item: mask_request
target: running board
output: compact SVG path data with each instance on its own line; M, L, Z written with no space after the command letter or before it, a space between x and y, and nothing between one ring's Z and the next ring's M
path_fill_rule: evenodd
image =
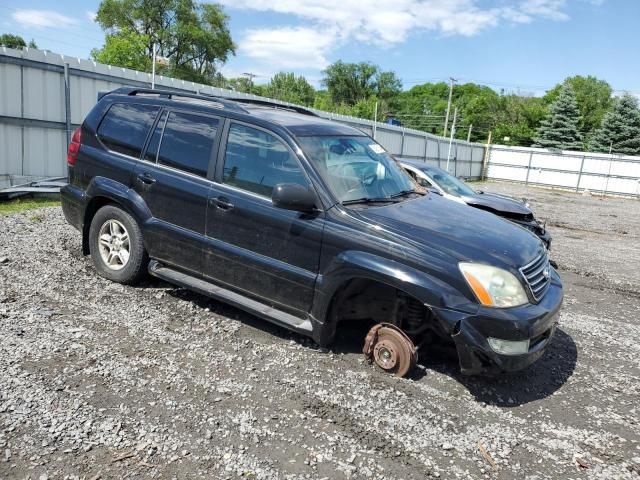
M232 305L264 319L307 335L312 333L312 325L310 319L303 319L289 314L237 293L223 288L204 280L162 265L156 261L151 261L148 269L150 274L170 283L175 284Z

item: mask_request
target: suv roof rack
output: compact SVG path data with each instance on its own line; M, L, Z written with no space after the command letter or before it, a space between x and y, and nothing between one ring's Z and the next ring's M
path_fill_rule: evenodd
M246 109L242 107L241 103L292 111L296 113L317 117L319 115L308 109L294 105L288 105L261 99L257 99L237 97L226 97L202 93L191 93L173 90L130 87L121 87L109 93L133 96L141 94L146 95L152 94L169 99L176 97L190 98L214 102L218 103L224 107L234 111L245 113L249 113ZM105 95L99 95L99 100L100 98Z
M184 92L172 90L157 89L130 87L121 87L108 93L133 96L140 95L157 95L162 98L171 99L175 97L186 98L191 98L200 100L209 101L217 103L223 107L236 112L248 113L249 112L235 101L223 97Z
M258 99L230 97L223 97L240 103L250 104L260 106L271 107L275 109L287 110L306 115L318 117L316 113L306 108L295 105L282 104L266 100Z

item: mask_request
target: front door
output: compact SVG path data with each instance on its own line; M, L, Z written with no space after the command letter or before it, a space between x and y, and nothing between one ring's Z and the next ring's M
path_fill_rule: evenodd
M163 113L153 133L143 159L136 168L134 174L135 189L144 200L152 215L152 220L146 224L144 233L150 257L195 273L202 273L207 201L211 184L207 177L220 122L218 118L175 111Z
M271 203L271 192L277 183L296 183L312 188L295 154L281 138L266 130L238 122L230 122L225 148L219 160L223 162L216 173L216 182L211 189L207 223L208 245L205 252L206 275L275 307L296 314L308 313L312 304L315 281L318 273L324 217L323 212L311 215L277 208Z

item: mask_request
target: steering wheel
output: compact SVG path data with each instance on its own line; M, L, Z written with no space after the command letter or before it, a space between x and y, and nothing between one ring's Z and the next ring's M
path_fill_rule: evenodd
M378 178L376 173L371 173L373 174L364 175L361 180L363 185L367 186L371 186L377 179Z

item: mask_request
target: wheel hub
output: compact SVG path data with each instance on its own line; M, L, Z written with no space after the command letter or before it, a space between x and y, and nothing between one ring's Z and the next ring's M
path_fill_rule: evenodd
M127 230L121 222L114 219L109 219L100 227L98 238L100 255L102 260L107 267L112 270L119 270L125 267L128 262L130 254L129 245L129 238Z
M369 332L366 337L363 352L370 363L373 362L384 371L395 374L396 376L403 377L414 367L417 361L417 352L414 345L404 332L394 325L385 323L374 326Z

